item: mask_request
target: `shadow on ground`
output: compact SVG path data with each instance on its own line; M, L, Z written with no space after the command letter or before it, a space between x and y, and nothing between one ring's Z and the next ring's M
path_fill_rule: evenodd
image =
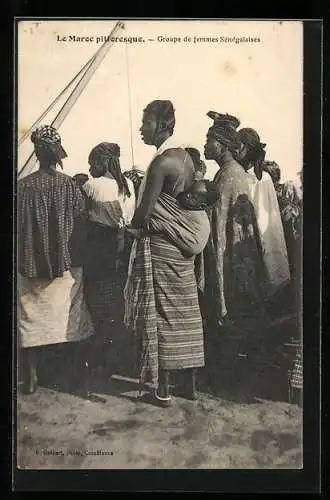
M198 371L197 384L199 392L237 403L252 404L258 398L276 401L288 402L288 373L294 358L294 351L285 348L285 343L296 334L297 327L295 317L287 322L252 334L245 329L245 335L240 334L241 329L229 333L226 338L221 338L221 347L218 339L206 340L206 366ZM74 353L73 346L66 344L43 348L39 371L39 378L40 386L66 393L79 395L81 378L76 371L73 359ZM136 394L138 390L136 379L137 378L134 347L129 337L125 337L118 345L104 344L103 356L107 361L102 373L94 368L90 389L96 393L102 393L115 396L119 395L120 389L117 383L109 385L108 380L113 375L135 380L126 384L133 384ZM172 372L171 377L172 390L175 394L175 388L182 383L185 376L184 372Z
M35 394L27 396L18 393L18 459L20 468L59 468L63 469L118 468L209 468L249 469L260 468L298 469L302 467L302 410L296 405L288 403L287 371L293 356L282 347L294 331L295 325L287 321L285 328L279 325L245 341L238 336L230 338L225 346L226 357L212 345L212 356L207 355L208 365L198 373L199 401L193 402L174 396L172 406L166 409L153 406L138 398L138 383L134 369L134 354L131 343L126 339L117 352L111 345L105 346L104 356L108 360L106 374L94 369L90 382L90 390L100 398L92 402L81 397L79 389L70 387L73 376L72 351L66 345L44 350L40 365L40 385ZM171 382L173 393L185 374L173 373ZM229 352L236 353L230 358Z

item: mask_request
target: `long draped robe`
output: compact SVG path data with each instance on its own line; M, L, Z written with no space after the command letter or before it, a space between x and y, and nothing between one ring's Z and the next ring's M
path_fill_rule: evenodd
M220 320L227 316L232 319L260 313L262 309L265 272L262 256L262 251L256 218L250 195L250 191L246 173L243 168L232 158L225 163L217 173L214 179L220 195L219 199L210 212L211 235L205 253L205 280L207 284L209 305L210 311Z
M279 206L274 185L269 173L264 171L261 180L258 180L253 170L251 168L247 173L248 180L250 187L251 199L255 210L263 252L263 256L268 280L268 285L266 290L267 296L271 297L290 282L290 273L287 250Z
M85 204L81 192L73 179L57 170L52 173L39 169L18 182L17 210L18 218L18 265L17 288L18 296L17 311L19 342L22 348L84 340L93 335L94 331L89 312L85 300L82 263L78 254L71 255L72 245L71 239L75 225L84 212Z

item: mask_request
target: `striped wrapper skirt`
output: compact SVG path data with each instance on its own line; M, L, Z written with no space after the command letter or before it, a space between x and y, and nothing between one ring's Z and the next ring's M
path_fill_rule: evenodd
M179 249L161 235L157 234L152 234L150 243L151 251L158 339L158 360L159 368L166 370L175 370L200 367L204 366L204 348L203 327L199 304L194 265L195 256L184 256Z
M302 349L300 349L297 353L294 362L293 367L290 373L290 384L291 388L303 390L303 364Z

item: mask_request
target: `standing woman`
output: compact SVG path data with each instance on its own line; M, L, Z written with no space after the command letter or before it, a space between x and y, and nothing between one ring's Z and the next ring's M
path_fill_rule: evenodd
M123 295L129 251L129 244L125 238L125 226L131 222L135 208L135 195L133 183L122 174L120 164L120 147L114 143L103 142L94 147L89 155L90 173L92 178L83 185L83 189L87 197L88 214L87 229L87 247L85 263L86 289L86 297L90 310L101 350L105 342L112 343L122 328L124 316L124 302Z
M270 175L272 179L276 193L283 226L287 249L291 278L294 281L299 274L300 258L301 249L300 244L302 217L302 170L299 174L301 186L297 186L293 181L281 182L281 168L274 162L265 162L263 167Z
M272 178L264 168L265 150L265 144L261 143L260 138L256 131L251 128L243 128L238 131L238 135L241 142L241 147L238 154L240 163L243 165L247 173L252 203L253 203L258 225L263 253L263 257L267 276L267 284L265 292L270 299L285 286L290 283L290 274L287 250L279 206L275 189Z
M62 161L67 155L61 144L60 136L52 126L41 126L32 133L31 138L34 145L34 150L40 165L39 170L18 181L17 203L18 225L18 328L20 344L27 358L27 371L25 379L25 388L27 393L35 392L38 381L37 367L40 353L40 347L69 342L76 342L81 348L84 356L85 344L81 341L88 338L94 333L90 317L84 300L83 273L81 264L74 262L70 253L70 242L75 222L83 215L85 208L84 198L74 179L57 170L58 165L63 168ZM82 366L86 366L85 359L81 358Z
M214 122L208 131L205 146L205 159L214 161L218 164L219 169L214 178L219 197L218 201L212 208L210 216L211 226L211 235L205 256L206 272L210 297L209 301L213 308L212 315L217 317L217 326L225 327L232 322L239 320L246 321L247 316L260 316L263 310L263 300L264 268L260 243L260 237L254 210L251 200L248 180L243 167L236 160L236 153L240 146L238 134L236 130L239 125L239 120L233 116L210 111L207 114Z
M213 125L208 129L204 153L207 160L214 160L219 167L214 179L218 197L210 212L211 234L204 253L205 279L205 297L203 310L207 327L207 351L211 387L217 390L219 384L232 384L232 377L236 375L236 362L239 353L249 350L249 340L264 326L265 314L263 286L265 279L259 233L246 173L243 167L236 160L236 153L240 146L237 130L240 122L235 116L210 111L206 114L213 120ZM215 377L213 372L221 374Z
M197 285L194 271L195 255L203 249L209 235L209 227L207 217L203 211L191 212L180 208L176 199L178 195L192 186L195 173L194 164L187 151L182 148L173 135L175 124L175 112L172 102L168 100L157 100L149 103L143 111L141 131L142 140L147 145L155 147L157 151L147 170L140 186L138 204L132 223L136 238L132 248L128 280L126 287L126 324L132 328L138 340L139 364L139 376L141 385L150 376L154 391L151 399L155 404L167 407L171 404L170 378L174 371L181 370L185 373L185 396L191 399L196 399L196 369L204 366L204 344L202 318L199 307ZM191 235L195 241L196 245L191 245ZM172 231L174 220L176 229ZM160 216L157 221L157 209Z

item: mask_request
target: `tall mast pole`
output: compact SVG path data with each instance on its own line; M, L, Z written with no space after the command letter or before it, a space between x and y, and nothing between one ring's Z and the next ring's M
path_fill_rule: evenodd
M62 124L88 83L108 52L112 44L111 39L119 28L123 30L124 24L120 21L118 21L102 46L99 50L95 58L81 79L75 87L55 118L51 124L54 128L58 129ZM37 160L34 151L23 166L18 175L21 176L23 172L31 172Z

